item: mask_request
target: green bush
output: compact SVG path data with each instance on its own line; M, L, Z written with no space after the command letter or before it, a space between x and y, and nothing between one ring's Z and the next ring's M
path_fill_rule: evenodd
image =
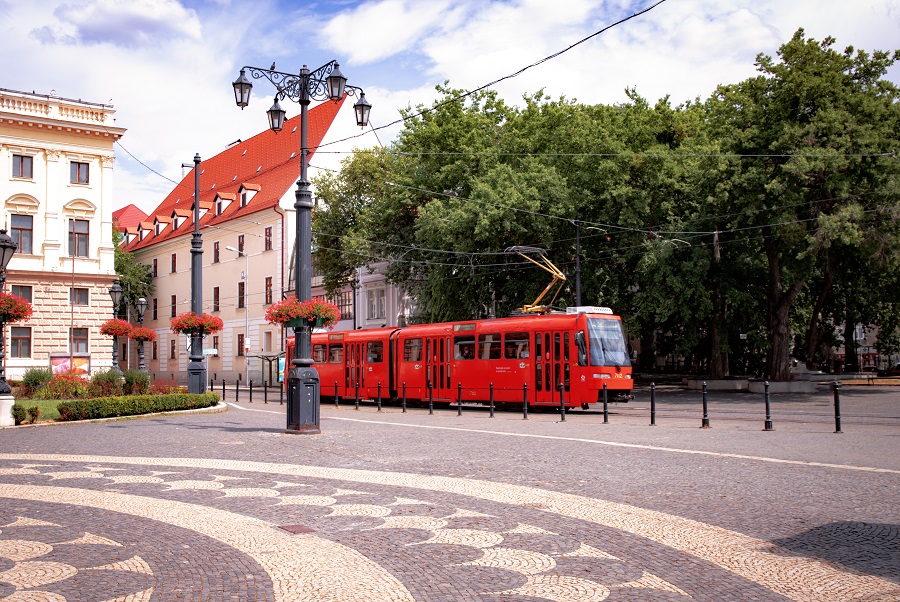
M42 387L52 379L53 375L52 371L48 368L31 367L26 370L22 379L22 383L27 389L29 395Z
M27 408L27 412L29 423L34 424L40 416L42 412L40 408L36 406L31 407Z
M20 425L25 421L27 414L26 408L22 404L14 403L12 407L12 413L15 425Z
M33 398L38 399L76 399L89 397L90 393L88 382L73 373L57 374L48 382L34 393Z
M108 397L60 402L57 406L61 421L84 420L135 415L159 412L205 408L216 405L219 400L219 394L212 392L201 394L140 395L117 397Z
M123 376L114 368L109 368L108 370L95 373L91 378L91 397L105 397L122 395L123 391Z
M149 393L151 383L149 373L143 371L131 369L124 372L124 384L123 391L125 395L141 395Z

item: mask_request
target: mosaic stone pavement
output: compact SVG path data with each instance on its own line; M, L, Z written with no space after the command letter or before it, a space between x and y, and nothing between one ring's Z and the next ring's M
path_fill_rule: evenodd
M711 525L626 504L512 484L425 474L216 459L0 453L0 599L13 601L298 600L483 600L491 602L673 601L704 600L888 601L900 599L898 583L789 551L774 544Z

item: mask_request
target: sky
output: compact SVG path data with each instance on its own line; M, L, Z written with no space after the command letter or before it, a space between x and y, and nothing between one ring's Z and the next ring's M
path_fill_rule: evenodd
M32 0L0 0L0 88L115 105L116 126L128 129L115 148L114 208L134 204L149 214L163 199L198 152L204 160L222 151L235 140L249 138L267 127L265 113L276 90L264 80L256 83L250 105L243 111L236 107L231 83L244 65L266 68L275 61L277 70L296 74L304 64L314 69L336 59L349 84L362 87L373 107L371 121L384 145L390 144L403 126L395 123L403 108L430 104L439 96L434 87L447 81L453 88L472 89L504 77L560 51L630 15L652 7L657 0ZM900 48L900 0L666 0L656 7L493 87L508 104L521 105L522 97L543 89L547 95L592 104L625 104L627 87L653 102L667 95L674 105L711 95L718 84L739 82L756 74L754 62L759 52L771 55L800 28L816 39L833 36L838 49L891 50ZM299 112L299 106L288 100L282 103L290 118ZM900 84L900 64L888 72L888 79ZM309 175L316 176L314 156Z

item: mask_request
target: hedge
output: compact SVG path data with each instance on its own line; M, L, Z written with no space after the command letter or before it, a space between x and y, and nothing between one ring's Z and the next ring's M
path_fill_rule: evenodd
M87 420L111 417L129 416L160 412L205 408L215 406L219 401L219 394L214 392L208 392L203 394L196 394L178 393L162 395L143 395L112 397L105 397L61 402L57 406L61 421Z

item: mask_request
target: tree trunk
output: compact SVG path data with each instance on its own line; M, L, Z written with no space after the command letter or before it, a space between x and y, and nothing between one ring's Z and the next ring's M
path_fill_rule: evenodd
M769 272L768 299L768 325L770 346L767 359L767 371L771 380L784 381L791 379L790 351L792 343L788 318L792 304L804 284L804 280L797 280L785 292L781 273L778 249L770 228L763 227L763 243L768 263Z
M723 345L723 336L727 334L727 330L724 325L725 313L724 303L717 285L715 292L715 296L713 302L714 306L710 329L710 355L709 370L711 379L723 379L730 377L729 356L726 350L728 345Z
M826 278L815 305L810 320L807 341L806 361L809 367L820 367L819 352L821 344L818 325L822 310L831 290L836 274L826 259Z

